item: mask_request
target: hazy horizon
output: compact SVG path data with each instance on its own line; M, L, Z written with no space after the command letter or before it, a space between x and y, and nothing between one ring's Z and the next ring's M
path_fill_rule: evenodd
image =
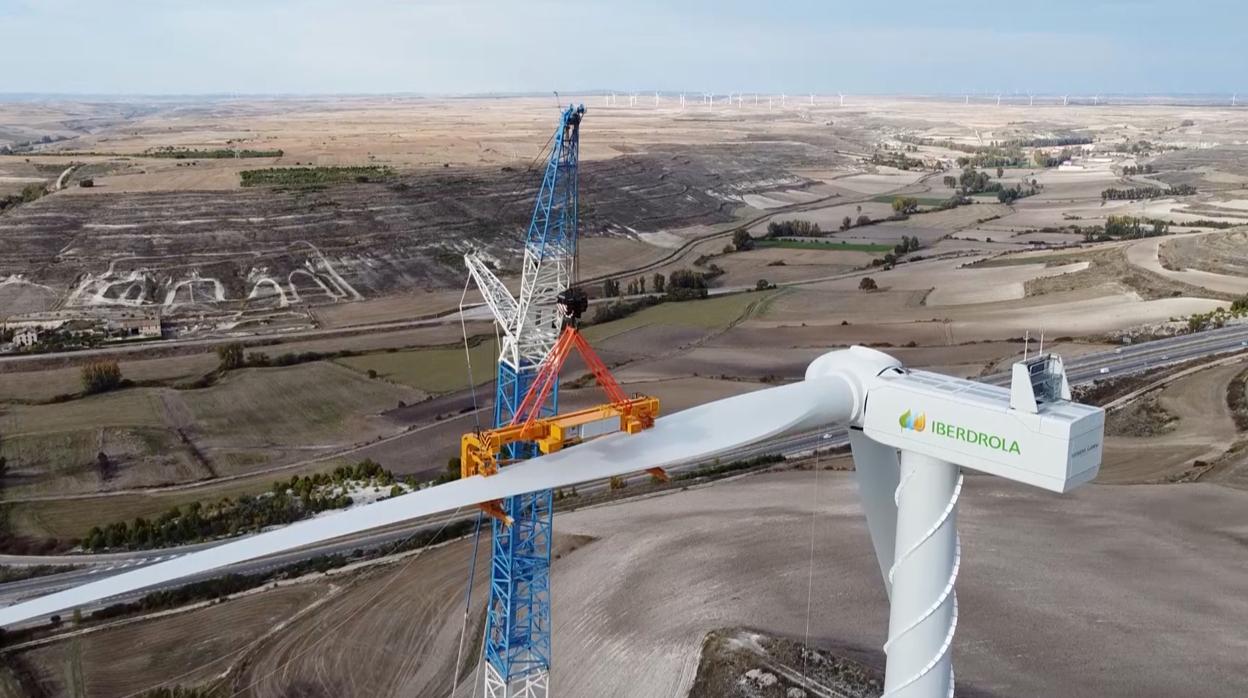
M413 94L437 96L584 93L599 91L687 91L898 95L1016 94L1223 95L1248 91L1248 57L1239 48L1239 28L1248 24L1248 8L1221 0L1192 3L1058 0L1020 14L987 3L953 8L907 0L886 7L857 1L838 5L802 0L779 7L735 0L670 4L647 0L623 8L603 0L540 0L524 4L493 0L438 0L409 4L361 0L349 4L320 0L220 0L209 5L136 0L122 8L76 0L48 4L22 0L0 0L1 60L21 68L0 83L3 94L156 96L289 95L293 96Z

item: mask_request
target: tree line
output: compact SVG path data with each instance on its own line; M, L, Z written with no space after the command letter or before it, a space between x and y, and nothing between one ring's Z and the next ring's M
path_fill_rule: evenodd
M1112 215L1107 218L1104 226L1092 226L1082 230L1085 242L1098 242L1116 239L1136 239L1166 235L1169 231L1169 222L1159 219L1152 219L1129 216L1116 216Z
M650 288L655 295L629 299L621 298L621 289L619 280L608 279L603 282L603 296L617 298L614 302L597 304L590 324L598 324L624 318L642 309L666 302L703 299L709 295L709 283L713 275L688 269L677 269L667 277L659 273L652 275ZM646 293L646 284L644 276L628 282L627 288L629 295L641 295ZM723 272L717 265L711 265L715 269Z
M1166 189L1158 187L1137 187L1124 189L1110 188L1102 191L1101 196L1103 200L1132 200L1162 198L1177 196L1187 196L1196 194L1197 190L1194 186L1187 184L1179 184Z
M195 149L168 146L146 150L140 156L145 157L179 159L217 159L282 157L284 153L282 149L262 150L221 148L217 149Z
M352 466L340 466L331 472L292 477L288 480L275 482L269 492L256 496L225 497L206 505L200 502L172 507L152 520L140 516L129 522L116 522L103 527L93 527L81 543L84 548L93 552L112 549L132 550L173 546L255 531L271 526L292 523L326 510L347 508L353 500L344 490L351 482L363 482L382 487L392 487L391 496L407 491L401 487L394 489L394 475L369 459Z
M934 146L972 154L982 154L994 152L1004 148L1047 147L1058 147L1093 144L1094 140L1091 136L1076 134L1066 134L1058 136L1012 139L997 141L992 141L986 145L972 145L958 142L948 139L937 139L910 137L902 137L901 140L922 145Z
M787 220L783 221L773 221L768 224L766 237L770 238L791 237L819 237L823 235L818 223L802 220Z

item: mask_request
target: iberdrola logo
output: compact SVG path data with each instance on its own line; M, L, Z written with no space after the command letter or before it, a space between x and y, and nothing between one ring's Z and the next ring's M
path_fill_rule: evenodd
M920 432L924 431L926 424L926 417L925 413L919 413L917 417L914 416L911 410L907 410L899 417L899 423L902 429Z

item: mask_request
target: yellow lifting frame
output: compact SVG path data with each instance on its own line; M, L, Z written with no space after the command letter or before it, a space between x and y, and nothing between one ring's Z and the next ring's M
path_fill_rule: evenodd
M613 417L619 417L621 433L635 434L652 426L659 412L659 401L656 397L639 396L622 403L607 404L512 425L464 434L461 440L461 477L465 478L479 474L485 476L496 474L501 466L500 457L505 446L518 442L535 442L542 454L553 453L580 441L575 432L576 427Z

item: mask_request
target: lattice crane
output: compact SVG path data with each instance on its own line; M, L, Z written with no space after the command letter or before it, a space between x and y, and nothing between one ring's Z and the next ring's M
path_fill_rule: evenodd
M465 263L493 314L502 334L493 421L496 428L510 425L521 416L549 417L557 413L558 397L557 382L529 412L521 412L523 402L563 330L567 297L575 276L578 189L579 127L586 107L570 105L562 110L526 237L520 287L514 298L481 257L474 253L465 254ZM496 506L501 509L492 519L492 561L485 644L485 693L488 698L544 698L548 695L551 646L549 573L552 535L553 492L549 489L507 498ZM502 448L504 460L526 459L540 453L534 441L511 441Z

